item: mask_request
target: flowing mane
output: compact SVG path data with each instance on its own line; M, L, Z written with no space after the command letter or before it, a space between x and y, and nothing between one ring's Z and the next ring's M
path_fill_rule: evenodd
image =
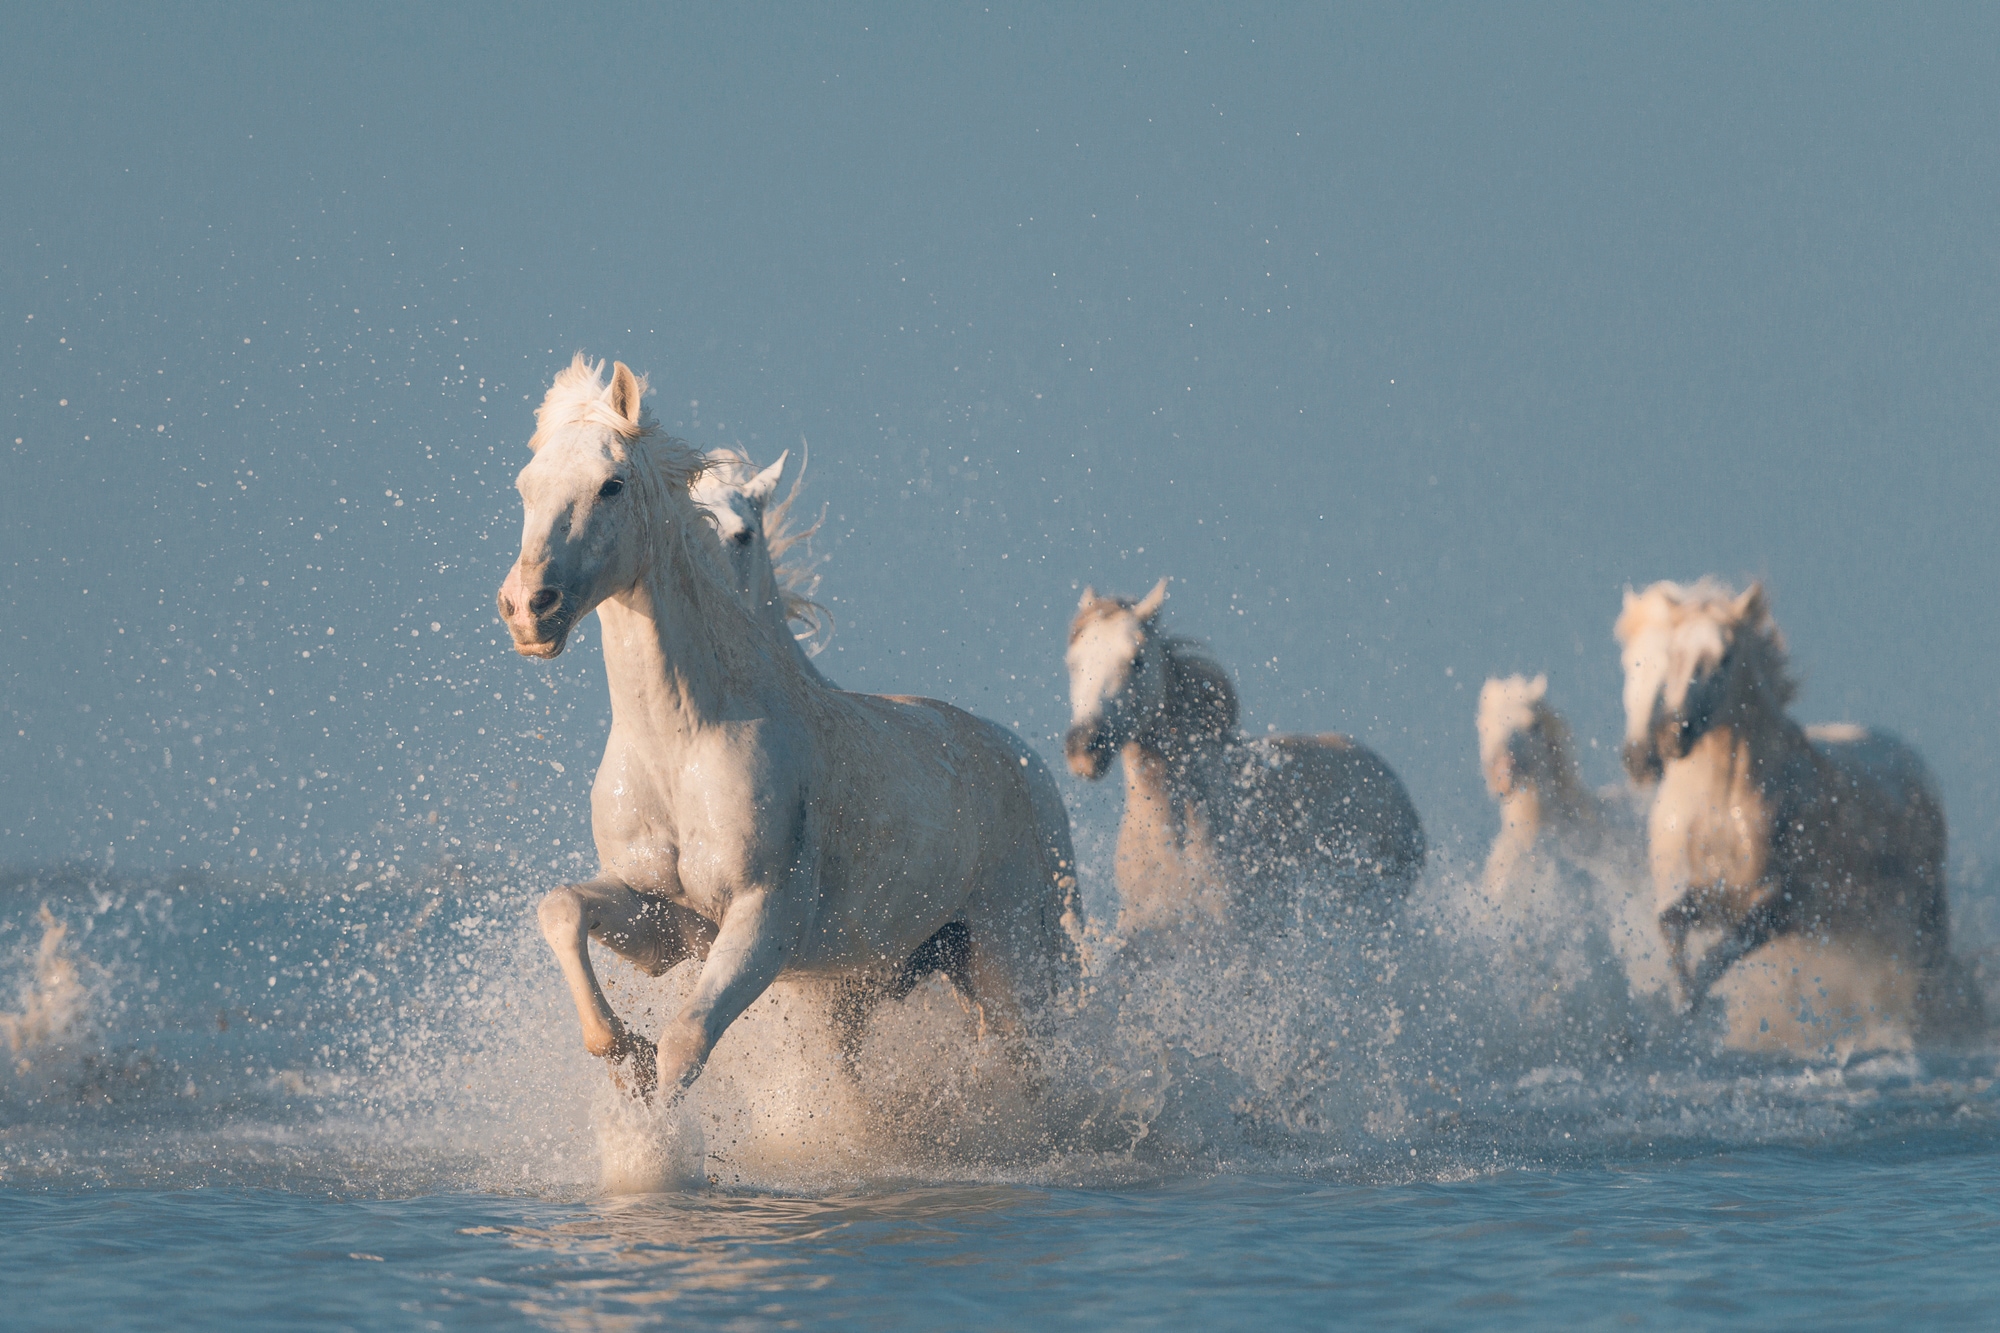
M1168 665L1168 707L1172 715L1185 719L1191 734L1223 736L1236 732L1240 716L1238 695L1225 669L1209 654L1198 639L1164 634L1159 641Z
M592 363L579 352L568 367L558 373L537 412L537 429L529 444L537 450L559 431L585 424L611 432L614 454L631 469L632 501L644 515L641 527L653 580L674 580L693 603L702 622L718 627L711 640L726 670L739 673L753 669L753 658L768 655L801 690L807 678L773 628L744 608L731 583L711 517L692 500L688 489L710 465L710 460L690 444L663 431L650 410L641 406L636 426L622 418L604 399L603 361ZM644 377L636 377L641 404L648 386Z
M1629 597L1614 626L1614 635L1621 645L1652 628L1670 631L1693 619L1706 619L1721 625L1736 621L1739 594L1730 584L1706 574L1691 584L1662 580ZM1758 676L1773 693L1780 707L1791 704L1797 692L1797 683L1789 672L1786 642L1769 609L1768 601L1761 595L1753 599L1748 613L1735 626L1742 632L1735 641Z
M813 554L809 543L825 522L825 505L811 524L794 529L793 505L800 495L806 464L804 457L785 498L768 506L762 513L762 533L786 618L807 627L797 636L809 656L818 656L831 636L834 622L830 612L814 598L821 580L819 569L824 559ZM706 468L732 487L744 485L757 475L759 469L743 449L724 446L708 451Z

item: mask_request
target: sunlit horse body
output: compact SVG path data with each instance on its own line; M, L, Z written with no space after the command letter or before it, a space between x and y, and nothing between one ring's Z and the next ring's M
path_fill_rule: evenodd
M1049 773L1011 732L941 702L840 693L804 669L782 617L752 615L733 586L714 527L688 494L705 460L661 431L641 406L645 384L619 363L608 384L580 356L550 387L518 486L526 509L522 548L499 593L500 610L523 656L553 658L583 614L597 610L613 707L612 730L591 797L599 876L547 894L539 918L575 1000L588 1050L613 1060L627 1086L676 1098L695 1080L721 1033L779 976L822 977L879 995L906 988L912 976L939 969L968 989L1012 1056L1032 1067L1032 1021L1067 992L1075 973L1072 858L1066 814ZM653 1044L629 1030L607 1002L588 958L591 937L656 975L687 957L703 959L690 999Z
M1138 603L1085 590L1070 631L1067 656L1073 710L1065 750L1072 771L1090 780L1103 776L1115 752L1125 761L1126 805L1115 856L1121 931L1136 931L1186 920L1246 923L1306 885L1351 895L1367 904L1400 899L1421 873L1427 848L1419 819L1400 780L1377 755L1347 737L1334 735L1245 738L1238 730L1238 699L1225 671L1188 640L1165 634L1158 618L1167 586L1165 579Z
M792 509L803 483L803 466L783 500L772 504L790 451L760 471L741 450L722 448L708 452L704 469L689 490L693 500L713 518L733 586L755 615L776 619L788 628L801 664L816 677L820 674L813 660L830 630L830 616L813 597L819 580L812 561L794 553L818 531L819 520L801 529L792 528Z
M1507 917L1510 927L1541 943L1567 943L1575 967L1594 968L1615 954L1633 991L1663 991L1666 983L1645 858L1644 826L1637 803L1623 794L1604 796L1584 785L1568 725L1547 700L1547 679L1518 676L1487 679L1480 692L1477 723L1481 767L1488 789L1498 803L1501 822L1484 867L1481 883L1489 902Z
M1949 950L1945 876L1946 822L1933 782L1917 753L1893 736L1850 725L1804 729L1785 712L1794 692L1782 638L1759 585L1739 595L1716 580L1704 579L1688 587L1664 581L1627 597L1616 627L1625 672L1626 764L1635 780L1659 782L1648 823L1649 860L1661 926L1684 1000L1693 1009L1732 966L1759 949L1792 938L1841 946L1887 965L1892 981L1882 1000L1907 1006L1916 1030L1961 1023L1971 1002ZM1689 933L1707 929L1721 934L1695 963L1688 960Z

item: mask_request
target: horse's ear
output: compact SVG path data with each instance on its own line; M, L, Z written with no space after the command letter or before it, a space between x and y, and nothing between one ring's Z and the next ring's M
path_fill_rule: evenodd
M641 403L646 386L623 361L615 363L607 400L612 410L635 432L640 426Z
M1148 621L1154 618L1159 612L1167 595L1169 578L1163 576L1154 587L1133 609L1135 615L1142 621Z
M1531 700L1538 701L1543 700L1546 695L1548 682L1545 673L1539 673L1529 684L1529 696Z
M788 458L788 450L771 465L756 475L744 488L744 494L760 505L766 503L777 488Z
M1087 609L1098 600L1098 596L1092 586L1087 585L1083 588L1078 607L1079 611Z
M1754 626L1760 625L1769 615L1768 604L1763 584L1760 580L1752 583L1748 589L1735 600L1732 606L1733 619L1738 623Z

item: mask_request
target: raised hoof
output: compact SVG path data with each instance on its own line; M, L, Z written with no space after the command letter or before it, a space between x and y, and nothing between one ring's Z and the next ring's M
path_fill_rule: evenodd
M651 1102L657 1087L656 1051L652 1043L631 1034L621 1034L607 1058L612 1081L619 1090L638 1101Z

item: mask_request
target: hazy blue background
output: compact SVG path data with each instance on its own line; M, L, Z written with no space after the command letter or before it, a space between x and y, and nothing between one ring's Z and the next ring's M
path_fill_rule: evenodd
M514 659L491 611L519 524L510 485L546 378L579 347L651 373L661 419L699 443L742 442L761 460L809 438L836 633L828 670L851 687L935 693L1015 724L1051 753L1065 717L1061 635L1081 581L1133 593L1172 573L1176 627L1208 637L1239 678L1253 728L1353 730L1402 771L1438 841L1475 847L1493 821L1476 772L1471 708L1486 673L1545 669L1606 782L1620 719L1612 621L1625 582L1764 574L1806 680L1801 713L1899 728L1931 758L1948 799L1958 859L2000 859L1994 435L2000 414L2000 11L1989 7L1255 8L377 8L11 6L0 28L0 308L7 472L0 489L0 862L312 864L468 843L571 856L605 719L593 633L552 668Z

